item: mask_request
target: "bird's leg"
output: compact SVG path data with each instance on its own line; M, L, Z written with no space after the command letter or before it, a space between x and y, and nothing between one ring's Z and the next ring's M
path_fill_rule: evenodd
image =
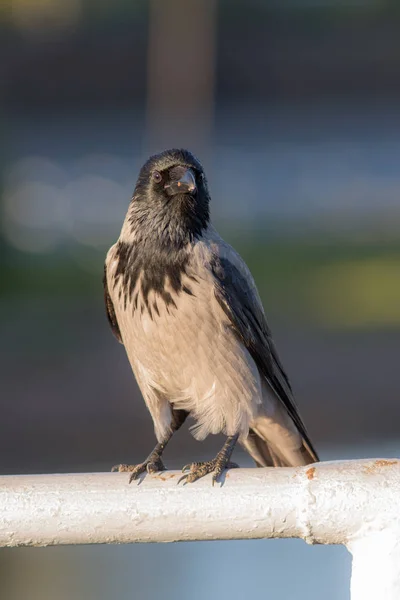
M165 467L161 459L162 452L172 436L172 432L169 432L161 442L157 443L152 451L145 460L145 461L136 465L121 464L113 466L112 471L125 472L130 472L131 474L129 479L129 483L138 478L138 476L146 471L151 474L165 470Z
M150 474L165 470L165 467L161 459L161 456L166 446L173 435L181 426L184 422L188 413L182 410L174 410L172 412L172 417L171 428L162 441L158 442L152 451L145 460L144 462L136 465L128 465L124 464L116 465L112 468L112 471L125 472L130 472L129 484L141 474L147 471Z
M234 468L239 466L235 463L231 463L230 459L238 438L239 433L227 438L221 450L214 459L206 462L197 462L184 466L182 472L189 471L181 477L178 483L184 479L186 483L190 483L195 481L209 473L213 472L212 484L214 485L225 469Z

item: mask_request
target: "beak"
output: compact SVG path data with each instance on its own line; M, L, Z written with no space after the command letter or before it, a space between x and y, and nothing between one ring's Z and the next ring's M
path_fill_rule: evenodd
M194 194L197 189L196 183L195 176L191 168L187 168L179 180L169 183L164 186L166 193L171 196L178 194Z

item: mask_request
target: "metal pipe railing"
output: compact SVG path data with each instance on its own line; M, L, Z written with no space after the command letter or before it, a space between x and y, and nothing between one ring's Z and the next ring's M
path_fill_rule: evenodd
M222 487L212 487L210 476L188 485L176 485L181 473L171 472L145 476L137 483L128 485L128 473L0 476L0 546L41 546L45 545L184 541L193 540L244 539L287 537L300 538L311 544L344 544L353 555L353 569L351 585L352 600L392 600L400 598L400 460L372 459L370 460L320 463L300 468L235 469L227 472Z

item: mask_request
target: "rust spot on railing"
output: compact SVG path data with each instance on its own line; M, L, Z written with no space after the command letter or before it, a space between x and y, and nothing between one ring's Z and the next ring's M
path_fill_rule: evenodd
M372 474L376 473L379 469L396 465L400 464L400 461L396 459L388 460L390 459L377 459L370 464L365 466L364 468L364 472L368 474Z
M383 459L379 459L375 461L375 465L378 467L381 467L394 465L398 463L398 459L392 460Z
M315 474L316 468L314 467L310 467L306 472L306 477L307 475L308 480L313 480Z
M167 473L169 472L162 474L155 474L155 477L163 481L166 481L170 479L175 477L175 473Z

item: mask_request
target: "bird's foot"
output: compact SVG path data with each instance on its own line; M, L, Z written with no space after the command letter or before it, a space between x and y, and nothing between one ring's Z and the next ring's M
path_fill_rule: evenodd
M138 478L141 474L146 472L150 474L153 474L161 471L165 471L166 469L160 457L156 455L150 455L144 462L136 465L129 465L123 464L115 465L112 469L112 471L125 472L131 473L129 480L129 483Z
M240 466L235 463L227 461L224 456L219 456L207 462L197 462L189 464L183 467L182 472L186 473L179 479L178 483L184 480L184 484L193 482L210 473L213 473L212 482L213 487L225 469L237 468Z

